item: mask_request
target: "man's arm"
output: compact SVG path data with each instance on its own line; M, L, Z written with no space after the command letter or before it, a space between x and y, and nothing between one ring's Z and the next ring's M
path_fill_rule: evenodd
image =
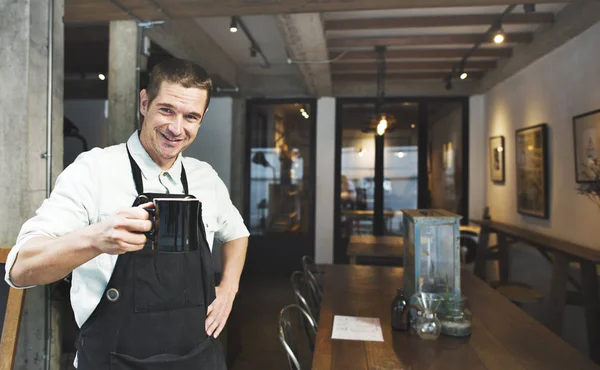
M140 207L123 209L101 222L84 227L59 237L39 236L33 237L23 244L19 250L15 261L9 272L10 279L13 284L20 287L47 284L56 281L65 276L77 267L103 253L114 254L119 254L144 248L146 237L142 233L150 230L152 224L148 220L148 213Z
M208 308L205 328L207 335L217 337L223 329L231 312L232 305L239 288L239 283L245 260L248 243L248 237L242 237L225 243L221 245L222 257L222 264L223 272L220 285L216 287L216 298Z

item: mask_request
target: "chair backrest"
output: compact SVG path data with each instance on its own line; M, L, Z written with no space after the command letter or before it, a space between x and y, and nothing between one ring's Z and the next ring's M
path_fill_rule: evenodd
M318 322L320 306L313 293L312 294L312 290L310 281L303 272L299 271L294 271L291 276L291 281L295 296L296 302L299 306L303 308L310 314L313 319L313 321Z
M278 325L280 341L287 355L290 370L301 370L300 359L297 343L293 335L295 327L303 326L306 331L307 328L312 338L312 342L313 344L316 334L316 326L315 322L308 312L298 305L296 304L292 304L285 307L280 311ZM296 321L294 317L294 311L296 315ZM300 325L294 326L294 322ZM314 348L310 348L312 353ZM300 321L297 320L300 317Z
M322 300L323 292L322 294L321 284L320 273L313 259L309 256L303 256L302 259L303 270L310 284L311 292L318 306L320 306Z

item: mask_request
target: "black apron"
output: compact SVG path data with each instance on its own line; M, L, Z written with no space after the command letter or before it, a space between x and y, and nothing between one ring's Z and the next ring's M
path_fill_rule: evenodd
M78 370L226 370L226 364L220 342L206 334L205 321L209 304L215 299L215 285L211 255L201 215L199 215L199 244L197 249L185 252L162 252L145 248L139 251L119 255L114 270L99 304L83 325L77 342ZM127 149L138 196L133 206L150 201L155 197L189 197L187 178L182 164L181 180L184 187L184 195L144 193L140 169Z

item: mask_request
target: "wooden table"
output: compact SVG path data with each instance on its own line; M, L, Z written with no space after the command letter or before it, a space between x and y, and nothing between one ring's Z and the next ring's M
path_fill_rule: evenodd
M475 263L475 274L484 280L486 276L486 258L490 233L496 233L498 237L500 277L501 282L509 281L508 257L509 251L509 244L520 241L535 248L549 260L553 267L549 293L545 300L545 323L551 330L560 335L562 329L565 307L567 303L583 305L586 321L588 341L591 356L595 362L600 364L600 297L598 293L598 279L596 267L600 262L600 250L591 248L538 233L532 230L498 222L490 221L475 221L481 225L481 231ZM581 284L568 274L569 262L575 262L580 265L581 279ZM576 291L567 291L567 281L575 287Z
M441 336L437 341L423 341L413 334L392 331L390 326L391 304L397 288L403 286L403 268L344 265L327 265L325 269L324 292L312 366L312 370L367 369L373 370L396 369L545 369L600 369L594 363L482 281L466 271L462 276L462 290L469 299L469 306L473 313L473 334L468 340ZM330 340L334 315L378 317L382 325L384 342L373 342Z
M348 245L347 254L350 258L350 263L356 264L359 257L366 257L389 258L400 259L404 257L403 237L399 236L385 236L363 235L352 235Z

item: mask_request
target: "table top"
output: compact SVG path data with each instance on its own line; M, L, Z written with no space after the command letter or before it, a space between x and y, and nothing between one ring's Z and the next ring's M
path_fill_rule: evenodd
M361 369L398 369L600 369L593 362L541 324L469 272L462 272L462 291L468 298L468 306L473 313L472 337L466 339L440 336L436 341L422 341L414 334L392 331L390 324L391 304L397 288L403 286L403 268L351 265L326 265L324 291L312 367L315 370ZM330 340L334 315L342 315L380 318L385 342L374 342Z
M350 238L347 250L347 255L350 256L386 257L404 257L403 237L399 236L385 236L363 235L352 235Z

